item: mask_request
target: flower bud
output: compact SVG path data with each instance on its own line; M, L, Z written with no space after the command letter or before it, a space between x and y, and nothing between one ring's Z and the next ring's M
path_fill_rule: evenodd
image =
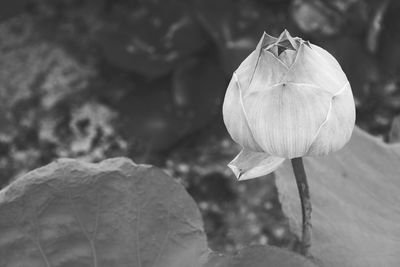
M297 37L293 38L286 30L277 39L264 33L255 50L245 59L234 73L227 90L223 105L223 116L225 124L233 140L242 146L242 150L236 158L228 165L240 180L250 179L267 174L277 169L284 160L298 157L326 155L343 147L350 139L355 123L355 105L350 85L340 66L333 56L323 49Z

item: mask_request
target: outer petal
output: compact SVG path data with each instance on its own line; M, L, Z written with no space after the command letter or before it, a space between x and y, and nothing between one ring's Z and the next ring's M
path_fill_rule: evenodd
M288 68L281 60L276 57L269 51L263 50L260 57L255 73L248 89L243 92L242 96L245 97L250 94L256 92L263 91L267 90L271 86L281 82L281 81L285 76L288 70Z
M248 125L248 123L244 113L238 84L237 79L235 73L234 73L227 90L223 104L223 119L226 127L232 138L235 142L239 144L243 147L250 149L254 151L262 151L261 147L258 145L253 136Z
M265 153L254 152L246 149L242 149L242 150L228 165L233 172L239 181L246 180L256 178L271 173L277 169L281 165L285 159L283 158L271 156Z
M355 106L350 85L348 82L340 93L336 95L332 98L332 104L331 109L325 122L321 127L319 132L317 135L315 140L311 146L307 155L314 156L326 155L331 152L336 151L343 147L350 139L355 123Z
M258 144L268 153L274 156L289 158L300 157L306 154L314 140L319 128L325 120L329 110L332 96L330 93L313 86L293 83L277 85L261 92L253 93L244 99L244 106L248 116L249 126Z
M322 89L334 94L336 94L348 81L336 59L323 49L314 45L309 46L303 42L299 47L297 56L286 76L281 82L292 82L310 84L318 86Z
M273 37L269 35L264 32L256 48L240 65L236 71L236 74L238 78L240 84L238 85L240 86L242 90L246 90L249 86L257 67L259 60L259 58L261 54L264 47L276 42L277 38Z

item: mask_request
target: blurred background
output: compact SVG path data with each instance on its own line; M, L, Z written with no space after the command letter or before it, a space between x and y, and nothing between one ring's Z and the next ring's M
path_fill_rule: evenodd
M400 125L400 68L400 1L346 0L78 0L1 0L0 5L0 188L24 173L60 157L71 157L93 162L116 156L126 156L138 163L154 164L163 168L183 184L198 204L203 216L210 247L222 251L231 251L249 244L271 244L296 250L298 241L288 228L287 220L281 210L272 176L239 183L225 166L240 150L229 138L223 124L221 110L224 94L233 71L255 47L263 31L277 37L283 29L288 29L293 36L299 36L326 49L336 57L350 80L357 107L357 125L387 142L395 139Z

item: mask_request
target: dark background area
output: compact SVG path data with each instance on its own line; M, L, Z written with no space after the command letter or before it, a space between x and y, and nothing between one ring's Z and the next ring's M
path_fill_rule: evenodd
M126 156L138 163L149 163L162 167L184 184L198 204L203 215L211 249L234 250L246 244L271 244L296 249L298 240L289 230L278 200L273 177L238 183L225 165L239 149L228 136L222 121L221 107L225 91L232 73L246 56L254 49L263 31L277 37L283 29L288 29L292 35L301 37L328 50L336 57L350 80L357 107L357 125L376 136L388 141L393 120L400 111L400 1L345 0L185 0L150 0L144 1L110 0L1 0L0 5L0 188L20 175L60 157L71 157L94 162L110 157Z

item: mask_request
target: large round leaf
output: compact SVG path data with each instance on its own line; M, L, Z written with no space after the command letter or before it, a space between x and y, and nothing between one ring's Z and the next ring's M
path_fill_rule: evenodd
M20 267L25 266L36 267L99 266L176 267L199 266L202 255L208 251L200 214L194 202L186 192L184 188L158 169L144 166L138 166L126 159L117 158L104 161L98 164L83 163L75 160L64 159L33 171L15 181L0 192L0 267Z
M311 254L323 262L325 267L371 267L376 266L395 267L400 265L400 171L399 167L400 149L399 145L387 145L356 128L348 145L339 152L327 157L305 159L305 168L308 175L313 208L312 217L312 239ZM284 212L289 218L293 229L300 235L301 231L301 209L297 189L290 164L287 164L276 172L277 183Z

